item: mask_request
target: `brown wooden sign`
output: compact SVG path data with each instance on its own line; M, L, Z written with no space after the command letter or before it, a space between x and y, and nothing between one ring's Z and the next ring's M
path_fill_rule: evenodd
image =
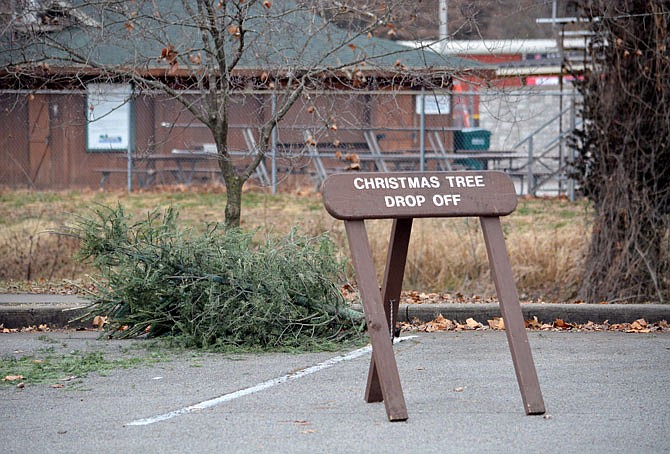
M435 217L490 216L501 216L510 214L517 207L517 198L513 183L503 172L484 171L483 172L385 173L351 173L334 175L325 180L322 189L326 209L334 218L341 219L410 218Z
M365 397L367 402L384 401L388 418L392 421L406 420L408 416L392 345L393 336L412 225L414 217L450 217L479 216L493 277L505 325L508 342L526 414L544 414L545 408L525 329L525 325L509 261L499 217L514 212L517 202L514 186L508 176L501 172L477 172L377 173L352 173L333 175L326 179L322 188L325 207L332 216L344 221L372 345L372 355ZM364 221L379 218L394 218L383 283L380 292Z

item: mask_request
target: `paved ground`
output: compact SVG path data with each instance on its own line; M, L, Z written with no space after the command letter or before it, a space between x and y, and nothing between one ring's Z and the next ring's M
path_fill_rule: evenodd
M547 416L525 416L504 332L474 332L423 334L395 345L409 416L408 422L387 422L383 404L366 404L362 398L370 354L359 351L359 356L294 379L272 381L328 360L336 353L235 355L179 353L171 361L98 375L93 374L58 390L47 384L17 387L0 387L0 445L3 452L243 452L567 452L670 452L670 408L667 401L670 388L670 334L657 334L529 332L529 336L547 408ZM0 335L1 355L24 355L40 351L100 350L111 356L146 355L145 342L96 340L94 332L20 333ZM244 396L223 398L209 408L181 413L177 410L264 383L268 388ZM130 425L166 413L174 417L145 425Z

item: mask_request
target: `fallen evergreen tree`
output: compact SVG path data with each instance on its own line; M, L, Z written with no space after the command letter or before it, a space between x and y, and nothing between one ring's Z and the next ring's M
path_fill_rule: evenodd
M115 209L103 207L96 210L93 216L79 220L73 228L81 240L81 258L92 260L103 278L91 297L94 303L88 316L105 315L108 321L107 328L113 337L123 338L145 335L153 337L170 335L180 339L189 347L206 348L253 348L270 349L293 348L305 349L324 348L341 342L360 339L364 326L363 315L347 307L336 281L343 276L343 263L335 257L333 244L326 235L310 238L294 231L281 238L267 237L263 242L255 243L253 233L212 225L199 234L177 227L177 213L172 209L148 214L146 219L133 223L120 205Z

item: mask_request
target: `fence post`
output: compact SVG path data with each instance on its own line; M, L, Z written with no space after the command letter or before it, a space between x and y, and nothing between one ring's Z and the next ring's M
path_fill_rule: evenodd
M528 182L527 183L527 189L528 187L527 194L530 195L534 195L534 191L533 170L532 166L533 164L533 136L529 136L528 141L528 149L527 178Z
M569 196L569 200L574 203L575 200L575 182L573 174L573 168L575 156L575 151L573 146L570 146L569 155L569 167L570 171L568 183ZM573 84L572 97L571 111L570 122L570 129L573 134L576 128L576 89Z
M132 101L134 98L134 84L130 84L130 97L128 101L130 109L129 109L128 136L127 165L127 188L129 193L132 192L132 182L133 160L133 154L135 146L135 131L136 133L135 122L136 119L133 107L134 105Z
M425 90L422 86L421 93L421 102L420 125L420 171L423 172L425 171Z
M272 130L272 136L271 169L271 176L272 194L277 194L277 167L276 163L277 145L277 130L278 126L276 124ZM276 112L276 92L273 92L271 97L272 103L272 115L274 119Z

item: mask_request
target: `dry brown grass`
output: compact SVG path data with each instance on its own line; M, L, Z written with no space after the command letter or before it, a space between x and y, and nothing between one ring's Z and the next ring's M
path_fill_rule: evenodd
M222 221L225 195L220 187L194 189L182 188L137 193L89 191L81 192L52 192L0 191L0 290L30 288L29 281L60 281L67 278L86 282L85 275L93 270L74 259L77 248L76 240L49 232L63 231L63 226L98 204L110 206L120 202L128 212L140 217L153 208L177 206L183 224L198 229L212 222ZM581 266L589 240L590 212L585 202L571 203L561 199L520 200L517 211L503 220L509 254L522 299L540 299L554 301L566 301L574 298L581 282ZM457 292L487 296L494 295L485 248L478 220L474 218L454 219L419 219L414 224L403 288L429 292ZM298 190L273 196L261 191L246 192L243 211L243 227L259 229L259 234L282 234L295 225L308 234L317 234L327 231L341 248L341 253L349 255L342 223L330 217L322 207L320 195L310 190ZM391 221L369 221L367 225L375 262L381 278L391 225Z
M404 288L441 292L457 292L489 296L495 294L490 272L486 250L478 220L473 218L458 219L428 219L415 221L405 274ZM521 297L525 299L559 300L564 301L575 297L581 281L581 263L588 244L588 231L586 223L572 223L554 228L526 229L518 228L521 220L513 216L504 220L508 252ZM371 223L369 233L377 269L381 270L384 264L390 226L388 222L383 225L379 223Z

